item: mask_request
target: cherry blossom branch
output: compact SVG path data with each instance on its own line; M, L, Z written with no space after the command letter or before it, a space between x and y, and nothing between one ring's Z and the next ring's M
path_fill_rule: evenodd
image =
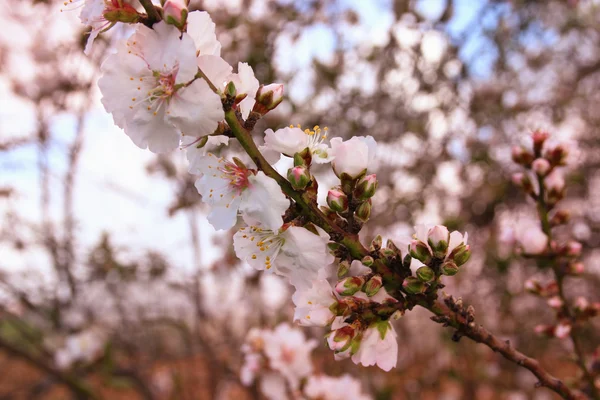
M562 312L572 324L569 334L574 349L576 362L589 386L591 395L594 400L600 400L600 393L596 387L594 378L588 369L586 365L585 357L582 349L577 330L577 325L564 292L564 282L565 274L560 265L554 260L552 264L552 269L556 280L558 295L562 303ZM538 174L537 178L539 193L536 197L538 215L540 219L542 230L548 237L548 242L551 243L552 239L552 229L549 220L549 216L550 206L546 203L544 178Z
M453 339L459 340L461 336L466 336L476 342L484 344L496 352L500 353L503 357L532 372L539 380L535 387L545 387L555 392L565 399L570 400L578 400L585 399L584 395L573 390L568 387L559 379L555 377L542 368L538 360L527 356L513 347L509 340L502 340L496 337L481 325L475 323L472 306L464 310L461 300L456 300L451 296L447 296L443 302L438 300L428 304L419 304L436 315L432 318L435 322L442 323L446 326L451 326L457 330Z
M352 235L347 233L339 227L328 220L327 218L315 203L306 198L304 194L294 190L290 183L273 168L260 152L253 140L249 131L244 128L233 108L225 109L225 119L234 135L258 168L271 178L275 180L285 194L291 198L306 212L306 216L313 222L330 234L335 241L344 245L355 259L359 259L368 254L367 250L360 242L357 235Z
M531 371L539 380L538 386L544 386L557 393L566 399L573 400L582 399L581 395L577 394L569 388L560 380L543 369L537 360L527 356L515 349L509 342L498 339L483 327L472 323L468 318L468 314L462 315L451 310L446 304L436 299L434 301L428 300L418 304L434 314L435 320L453 326L459 332L459 336L467 336L476 342L484 344L507 359ZM225 118L234 135L259 169L277 182L285 194L292 198L306 213L310 220L322 228L331 235L333 239L347 247L354 259L361 259L370 253L358 239L357 235L350 235L334 224L312 203L301 194L293 189L288 181L275 170L262 155L253 140L250 133L243 126L234 110L229 109L225 111ZM336 234L340 240L335 240Z

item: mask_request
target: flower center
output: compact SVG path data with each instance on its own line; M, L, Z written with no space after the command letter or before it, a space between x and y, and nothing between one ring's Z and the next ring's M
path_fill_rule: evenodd
M221 178L229 180L229 185L231 188L239 193L245 189L249 187L249 181L248 179L251 173L251 171L245 168L243 168L230 161L225 161L219 165L218 170L222 173Z

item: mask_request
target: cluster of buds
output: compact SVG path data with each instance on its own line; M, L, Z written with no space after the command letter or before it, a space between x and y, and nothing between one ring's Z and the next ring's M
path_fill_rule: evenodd
M566 160L569 152L568 147L564 143L552 144L548 141L549 133L542 131L537 131L532 134L533 146L531 150L521 146L515 146L512 150L512 158L514 162L524 167L526 171L515 173L512 178L513 183L535 199L539 196L543 188L544 196L544 200L551 208L564 197L565 182L562 173L558 167L566 165ZM532 179L531 173L535 179Z
M330 190L327 195L327 207L321 207L328 217L343 225L347 226L356 232L368 221L371 215L371 210L372 204L371 199L375 194L378 184L376 174L367 175L363 173L357 178L353 178L349 175L343 174L341 178L341 185L335 187Z
M409 277L404 282L404 289L413 294L423 292L427 289L427 285L436 282L441 275L452 276L458 273L460 267L468 261L471 255L470 246L467 244L468 234L463 235L456 231L450 233L447 227L440 225L429 228L422 226L416 227L417 232L409 245L408 251L410 256L425 265L416 270L416 277Z

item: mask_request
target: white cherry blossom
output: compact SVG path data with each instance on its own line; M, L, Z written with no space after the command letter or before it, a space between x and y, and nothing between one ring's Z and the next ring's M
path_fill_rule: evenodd
M308 148L312 156L312 160L316 163L320 164L329 162L333 160L333 152L327 145L323 143L327 136L327 128L321 130L319 126L315 126L312 130L308 129L303 130L299 127L290 126L276 130L269 129L265 131L265 148L285 155L289 157L293 157L295 153L300 152Z
M359 349L352 357L352 361L356 364L361 364L364 366L369 366L376 365L384 371L389 371L397 365L398 351L397 335L392 325L388 322L382 321L373 326L369 327L363 334Z
M297 290L292 297L295 307L294 319L298 321L301 326L325 326L331 323L335 317L330 308L333 305L337 303L337 299L331 286L327 280L323 279L319 279L312 282L312 286Z
M215 229L223 230L233 227L237 220L238 211L255 220L261 221L266 228L277 229L283 224L282 216L289 206L289 202L275 181L265 175L262 171L256 172L208 152L208 154L197 162L197 172L203 175L194 183L204 202L212 207L208 219Z
M373 137L369 136L365 137L353 137L345 142L340 138L334 138L330 141L334 159L332 163L334 171L339 178L344 173L355 179L364 172L373 161L375 157L376 143Z
M237 257L246 261L254 268L287 277L292 285L297 289L310 287L311 283L321 277L320 272L324 273L325 267L333 262L334 258L329 253L327 246L330 237L321 229L317 227L318 235L303 227L289 226L276 231L265 229L257 226L241 228L234 236L234 247Z
M180 133L197 136L213 133L224 116L219 95L213 92L205 80L195 78L198 70L195 53L195 44L189 35L162 21L154 25L152 29L140 24L133 35L127 40L119 43L116 53L109 56L102 66L103 75L98 83L103 96L102 101L107 111L111 113L116 124L123 129L137 146L158 153L172 150L178 147Z

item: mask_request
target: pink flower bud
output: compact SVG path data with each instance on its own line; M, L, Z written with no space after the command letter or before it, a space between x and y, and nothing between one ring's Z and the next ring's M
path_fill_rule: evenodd
M519 240L524 252L531 255L535 255L543 253L546 249L548 245L548 236L537 226L533 226L527 227L523 227L521 231L518 232Z
M562 308L564 304L564 303L560 297L558 296L553 296L547 300L547 304L552 308L558 310Z
M383 286L382 277L378 275L374 275L370 280L365 283L363 291L367 294L368 297L371 297L378 293L382 286Z
M435 278L435 272L430 268L426 266L424 266L417 269L416 274L417 278L423 282L427 282L425 283L432 282Z
M327 343L330 349L336 352L341 352L346 350L350 346L351 342L355 335L355 331L353 327L349 326L344 326L330 333L327 338Z
M556 226L564 224L568 222L570 218L570 212L566 210L559 210L555 212L550 221L551 226Z
M282 102L283 98L284 87L283 84L277 84L273 83L265 86L263 85L260 86L256 94L256 102L254 106L253 111L263 115L274 109Z
M341 178L346 175L351 179L356 179L365 173L369 165L374 158L376 145L375 140L370 136L365 137L353 137L345 142L340 138L334 138L330 141L334 158L332 165L334 171L337 176Z
M532 168L536 174L543 177L547 175L551 168L551 166L547 159L541 158L537 158L532 164Z
M432 255L429 248L426 244L419 240L412 240L409 247L409 252L411 257L416 259L420 261L425 264L427 264L431 261Z
M378 182L376 178L376 174L370 174L372 175L367 175L361 178L358 182L354 191L354 196L360 200L366 200L372 197L375 193L377 188Z
M551 325L539 325L535 326L534 331L537 334L542 335L547 337L551 337L555 335L554 334L555 327Z
M511 154L512 158L515 163L528 167L530 166L534 158L534 155L526 149L520 146L513 146Z
M566 255L573 257L577 257L581 255L582 249L582 245L580 242L574 241L569 241L565 247Z
M569 146L565 143L560 143L553 146L549 146L544 152L544 158L548 159L551 165L556 166L566 165L566 160L569 153Z
M340 190L336 189L331 189L333 190L329 190L326 201L331 210L338 212L344 212L348 210L348 206L349 202L348 200L348 196Z
M524 285L525 290L533 294L540 294L542 289L540 284L537 280L531 279L527 279Z
M289 169L287 175L288 181L292 184L293 188L297 190L301 190L305 188L310 183L311 179L310 173L309 173L307 168L303 166L298 166Z
M371 200L369 199L369 200L364 202L359 206L355 212L355 218L361 222L367 222L370 217L371 211Z
M568 337L570 333L572 328L570 324L567 322L563 322L555 326L554 331L554 336L560 339L564 339Z
M550 136L548 132L540 130L536 130L532 135L533 143L534 143L534 147L538 148L542 149L541 148L543 144Z
M426 287L424 283L417 278L410 276L412 277L408 277L404 280L402 285L405 292L411 294L418 294L423 293L426 289Z
M360 290L361 290L365 282L365 278L356 276L358 277L348 277L343 279L337 283L335 287L335 291L339 294L343 296L349 296L353 295Z
M164 20L169 24L174 25L179 28L182 29L185 25L187 19L188 11L187 6L188 0L167 0L163 6L163 10Z
M569 265L569 269L568 272L573 275L578 275L582 274L585 270L585 267L583 263L581 262L577 262Z
M428 243L433 251L435 257L441 259L445 257L448 248L449 242L449 237L450 235L447 227L440 225L436 225L428 231Z
M575 302L575 310L581 313L585 312L590 305L588 300L585 298L580 296L580 297L577 298Z

